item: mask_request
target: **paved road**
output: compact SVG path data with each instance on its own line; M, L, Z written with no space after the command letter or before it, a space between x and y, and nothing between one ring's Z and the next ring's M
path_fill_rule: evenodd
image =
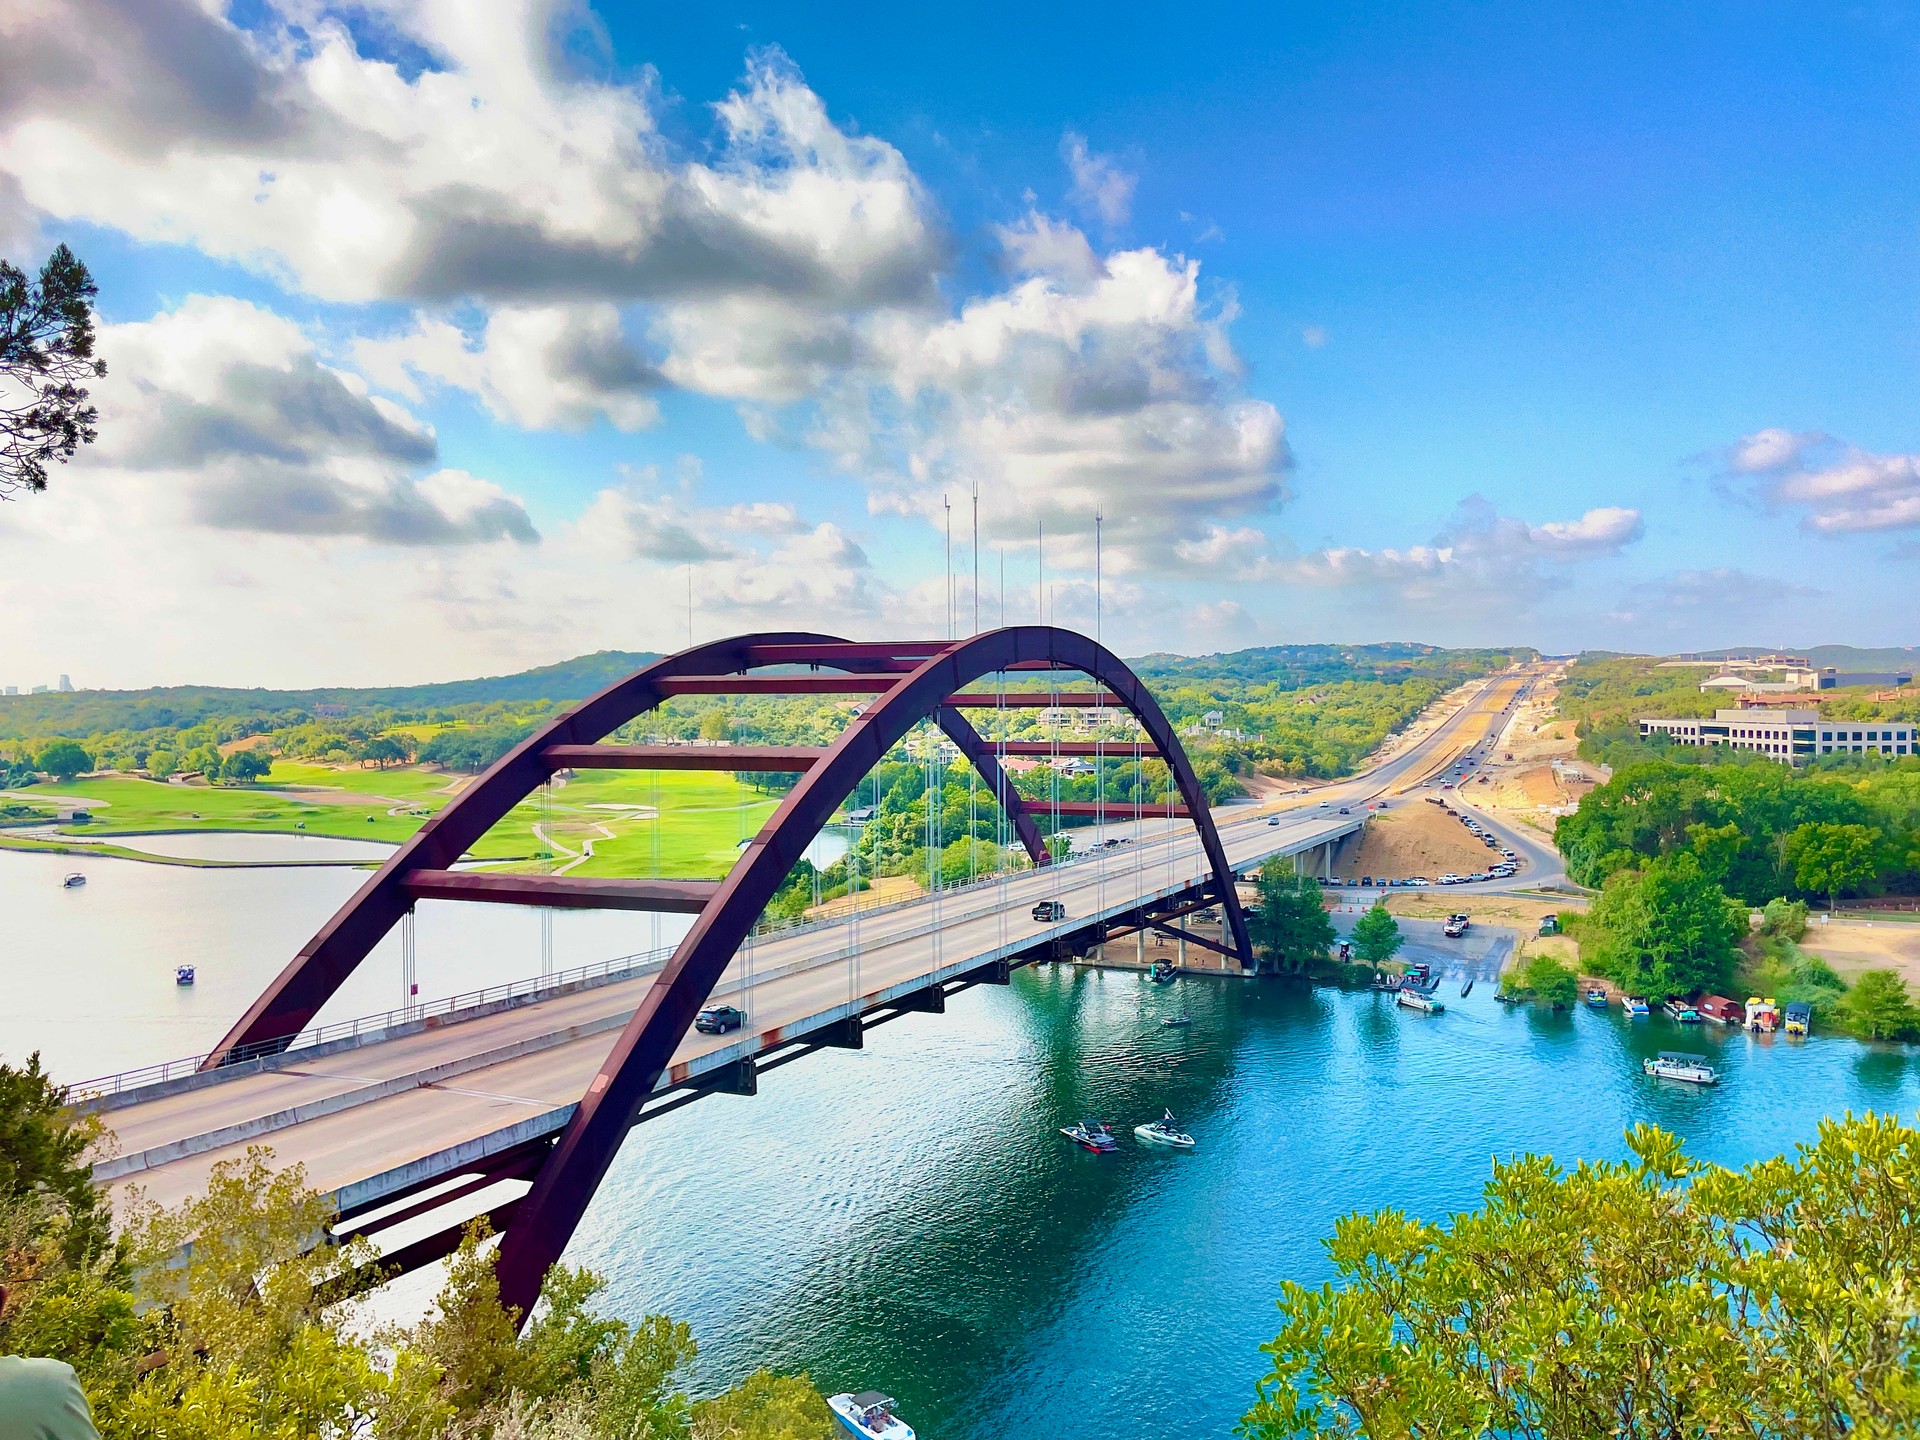
M427 1180L465 1174L485 1158L561 1128L653 977L640 977L263 1071L209 1078L204 1087L118 1106L106 1116L118 1139L118 1154L97 1169L100 1178L142 1187L152 1199L169 1205L200 1191L212 1164L240 1156L250 1142L270 1144L279 1163L301 1163L311 1186L335 1196L343 1210L412 1192ZM660 1086L670 1088L788 1040L1086 925L1188 889L1207 872L1196 834L1182 822L1145 822L1129 844L1054 870L1033 872L760 941L741 951L714 994L748 1010L744 1030L725 1036L688 1034ZM1276 854L1298 853L1359 827L1367 801L1414 786L1465 745L1478 743L1514 704L1524 682L1502 676L1417 744L1368 773L1265 808L1229 807L1216 815L1230 862L1243 871ZM1051 926L1032 922L1029 911L1042 897L1064 902L1069 920Z

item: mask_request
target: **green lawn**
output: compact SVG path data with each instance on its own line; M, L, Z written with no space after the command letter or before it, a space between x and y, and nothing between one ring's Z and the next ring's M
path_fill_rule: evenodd
M597 876L660 875L685 878L718 877L732 864L739 840L754 834L778 802L725 774L592 772L555 787L550 802L537 793L511 811L473 848L475 858L522 861L510 868L546 871L593 838L595 856L569 873ZM96 836L195 830L306 834L399 843L452 798L446 788L460 777L412 766L379 770L276 761L266 782L249 786L176 785L133 778L84 779L35 787L18 798L39 808L58 801L95 805L90 824L62 826L68 834ZM532 828L550 818L544 829L557 842L548 861ZM33 840L0 832L0 847L43 848Z

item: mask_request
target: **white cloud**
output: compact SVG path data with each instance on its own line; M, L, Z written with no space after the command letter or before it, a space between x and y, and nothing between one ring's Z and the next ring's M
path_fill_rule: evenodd
M1618 554L1645 534L1640 511L1623 507L1596 507L1574 520L1535 524L1500 514L1492 504L1476 494L1461 502L1450 522L1430 543L1396 548L1331 547L1304 554L1256 558L1239 572L1244 579L1274 579L1289 584L1328 588L1369 588L1404 602L1446 602L1465 606L1530 598L1560 582L1560 573L1577 562ZM1245 557L1253 548L1243 540L1235 558Z
M76 462L76 472L103 472L123 490L144 493L197 523L222 529L305 536L349 536L401 545L455 545L506 539L530 542L538 538L522 504L495 485L461 471L430 470L438 455L434 434L402 408L369 393L360 376L325 365L309 339L295 324L245 301L199 296L147 321L103 327L98 344L114 365L93 391L102 413L102 439Z
M371 25L430 61L415 73L367 51L339 18L297 0L270 0L260 24L244 30L197 0L147 0L130 10L109 0L16 0L0 12L0 48L21 80L0 103L0 165L43 212L117 228L144 240L179 243L265 271L308 293L331 300L483 298L499 302L696 297L749 289L793 296L829 306L929 298L942 247L913 174L893 146L836 128L818 98L778 51L753 55L743 86L714 108L724 141L711 161L676 158L657 132L651 85L585 77L565 62L564 29L581 18L565 0L529 0L479 11L463 0L372 0L362 8ZM88 76L87 104L72 104L71 76Z
M1678 571L1638 585L1626 594L1610 613L1608 619L1623 625L1637 625L1661 633L1695 632L1704 618L1720 623L1747 623L1776 614L1789 604L1821 599L1827 592L1794 582L1753 575L1735 566Z
M356 361L368 377L412 399L421 399L420 379L474 392L495 417L528 429L584 429L603 417L620 431L639 431L654 424L660 412L652 393L666 383L658 370L623 337L618 309L605 302L561 306L496 308L477 333L471 335L443 319L418 317L410 331L391 339L362 339L353 347Z
M1327 344L1330 337L1326 328L1319 325L1308 325L1301 330L1301 340L1303 345L1310 349L1322 348Z
M1121 168L1111 157L1090 151L1085 136L1069 131L1063 137L1060 150L1071 177L1069 199L1077 207L1097 217L1108 227L1123 225L1129 217L1138 177Z
M1824 535L1920 529L1920 454L1875 454L1818 432L1799 434L1769 428L1743 438L1728 449L1727 464L1735 474L1759 480L1762 496L1771 504L1800 511L1805 527Z

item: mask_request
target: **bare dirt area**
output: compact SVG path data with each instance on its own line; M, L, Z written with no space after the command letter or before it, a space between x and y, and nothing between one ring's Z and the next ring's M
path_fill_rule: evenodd
M1338 877L1351 880L1363 876L1392 878L1435 877L1445 873L1470 873L1484 868L1494 854L1472 837L1451 814L1422 800L1407 799L1369 818L1358 847L1348 850L1333 870Z
M1547 914L1567 915L1584 909L1584 903L1574 899L1538 899L1509 895L1435 888L1409 891L1390 891L1386 898L1387 907L1394 915L1412 919L1443 919L1450 914L1464 910L1477 922L1512 927L1524 936L1536 935L1540 919ZM1574 943L1565 937L1549 937L1562 939L1569 948Z
M1920 924L1913 921L1882 921L1838 920L1822 925L1817 915L1801 945L1804 950L1827 961L1842 977L1850 980L1865 970L1892 968L1900 972L1911 984L1920 985Z
M1497 818L1550 835L1559 816L1571 812L1585 794L1605 779L1604 768L1588 764L1577 758L1578 741L1572 722L1557 717L1557 688L1547 684L1515 715L1495 744L1491 758L1462 790L1463 798L1496 814Z

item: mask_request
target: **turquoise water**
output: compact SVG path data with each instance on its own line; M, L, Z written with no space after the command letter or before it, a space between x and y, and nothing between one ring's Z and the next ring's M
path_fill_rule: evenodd
M1821 1115L1868 1108L1912 1115L1920 1101L1920 1069L1899 1049L1828 1039L1793 1041L1584 1011L1561 1015L1496 1005L1485 983L1435 1018L1395 1009L1385 998L1269 982L1186 979L1164 991L1131 974L1046 968L953 1001L945 1017L913 1016L871 1032L865 1052L822 1052L764 1077L757 1098L713 1097L634 1133L568 1255L609 1275L611 1304L628 1316L663 1310L695 1326L702 1388L719 1387L759 1364L809 1372L825 1390L885 1388L926 1440L991 1440L1028 1433L1092 1440L1227 1434L1252 1397L1281 1279L1317 1283L1330 1273L1319 1242L1342 1212L1390 1205L1432 1218L1475 1204L1493 1156L1548 1150L1563 1160L1622 1155L1624 1127L1647 1120L1677 1131L1699 1157L1736 1165L1810 1138ZM1640 1059L1665 1047L1711 1052L1726 1078L1706 1091L1643 1077ZM1144 1149L1130 1128L1170 1106L1201 1142L1191 1154ZM1089 1156L1056 1133L1082 1113L1115 1122L1120 1153ZM1163 1031L1158 1019L1184 1008L1197 1019L1192 1031Z

